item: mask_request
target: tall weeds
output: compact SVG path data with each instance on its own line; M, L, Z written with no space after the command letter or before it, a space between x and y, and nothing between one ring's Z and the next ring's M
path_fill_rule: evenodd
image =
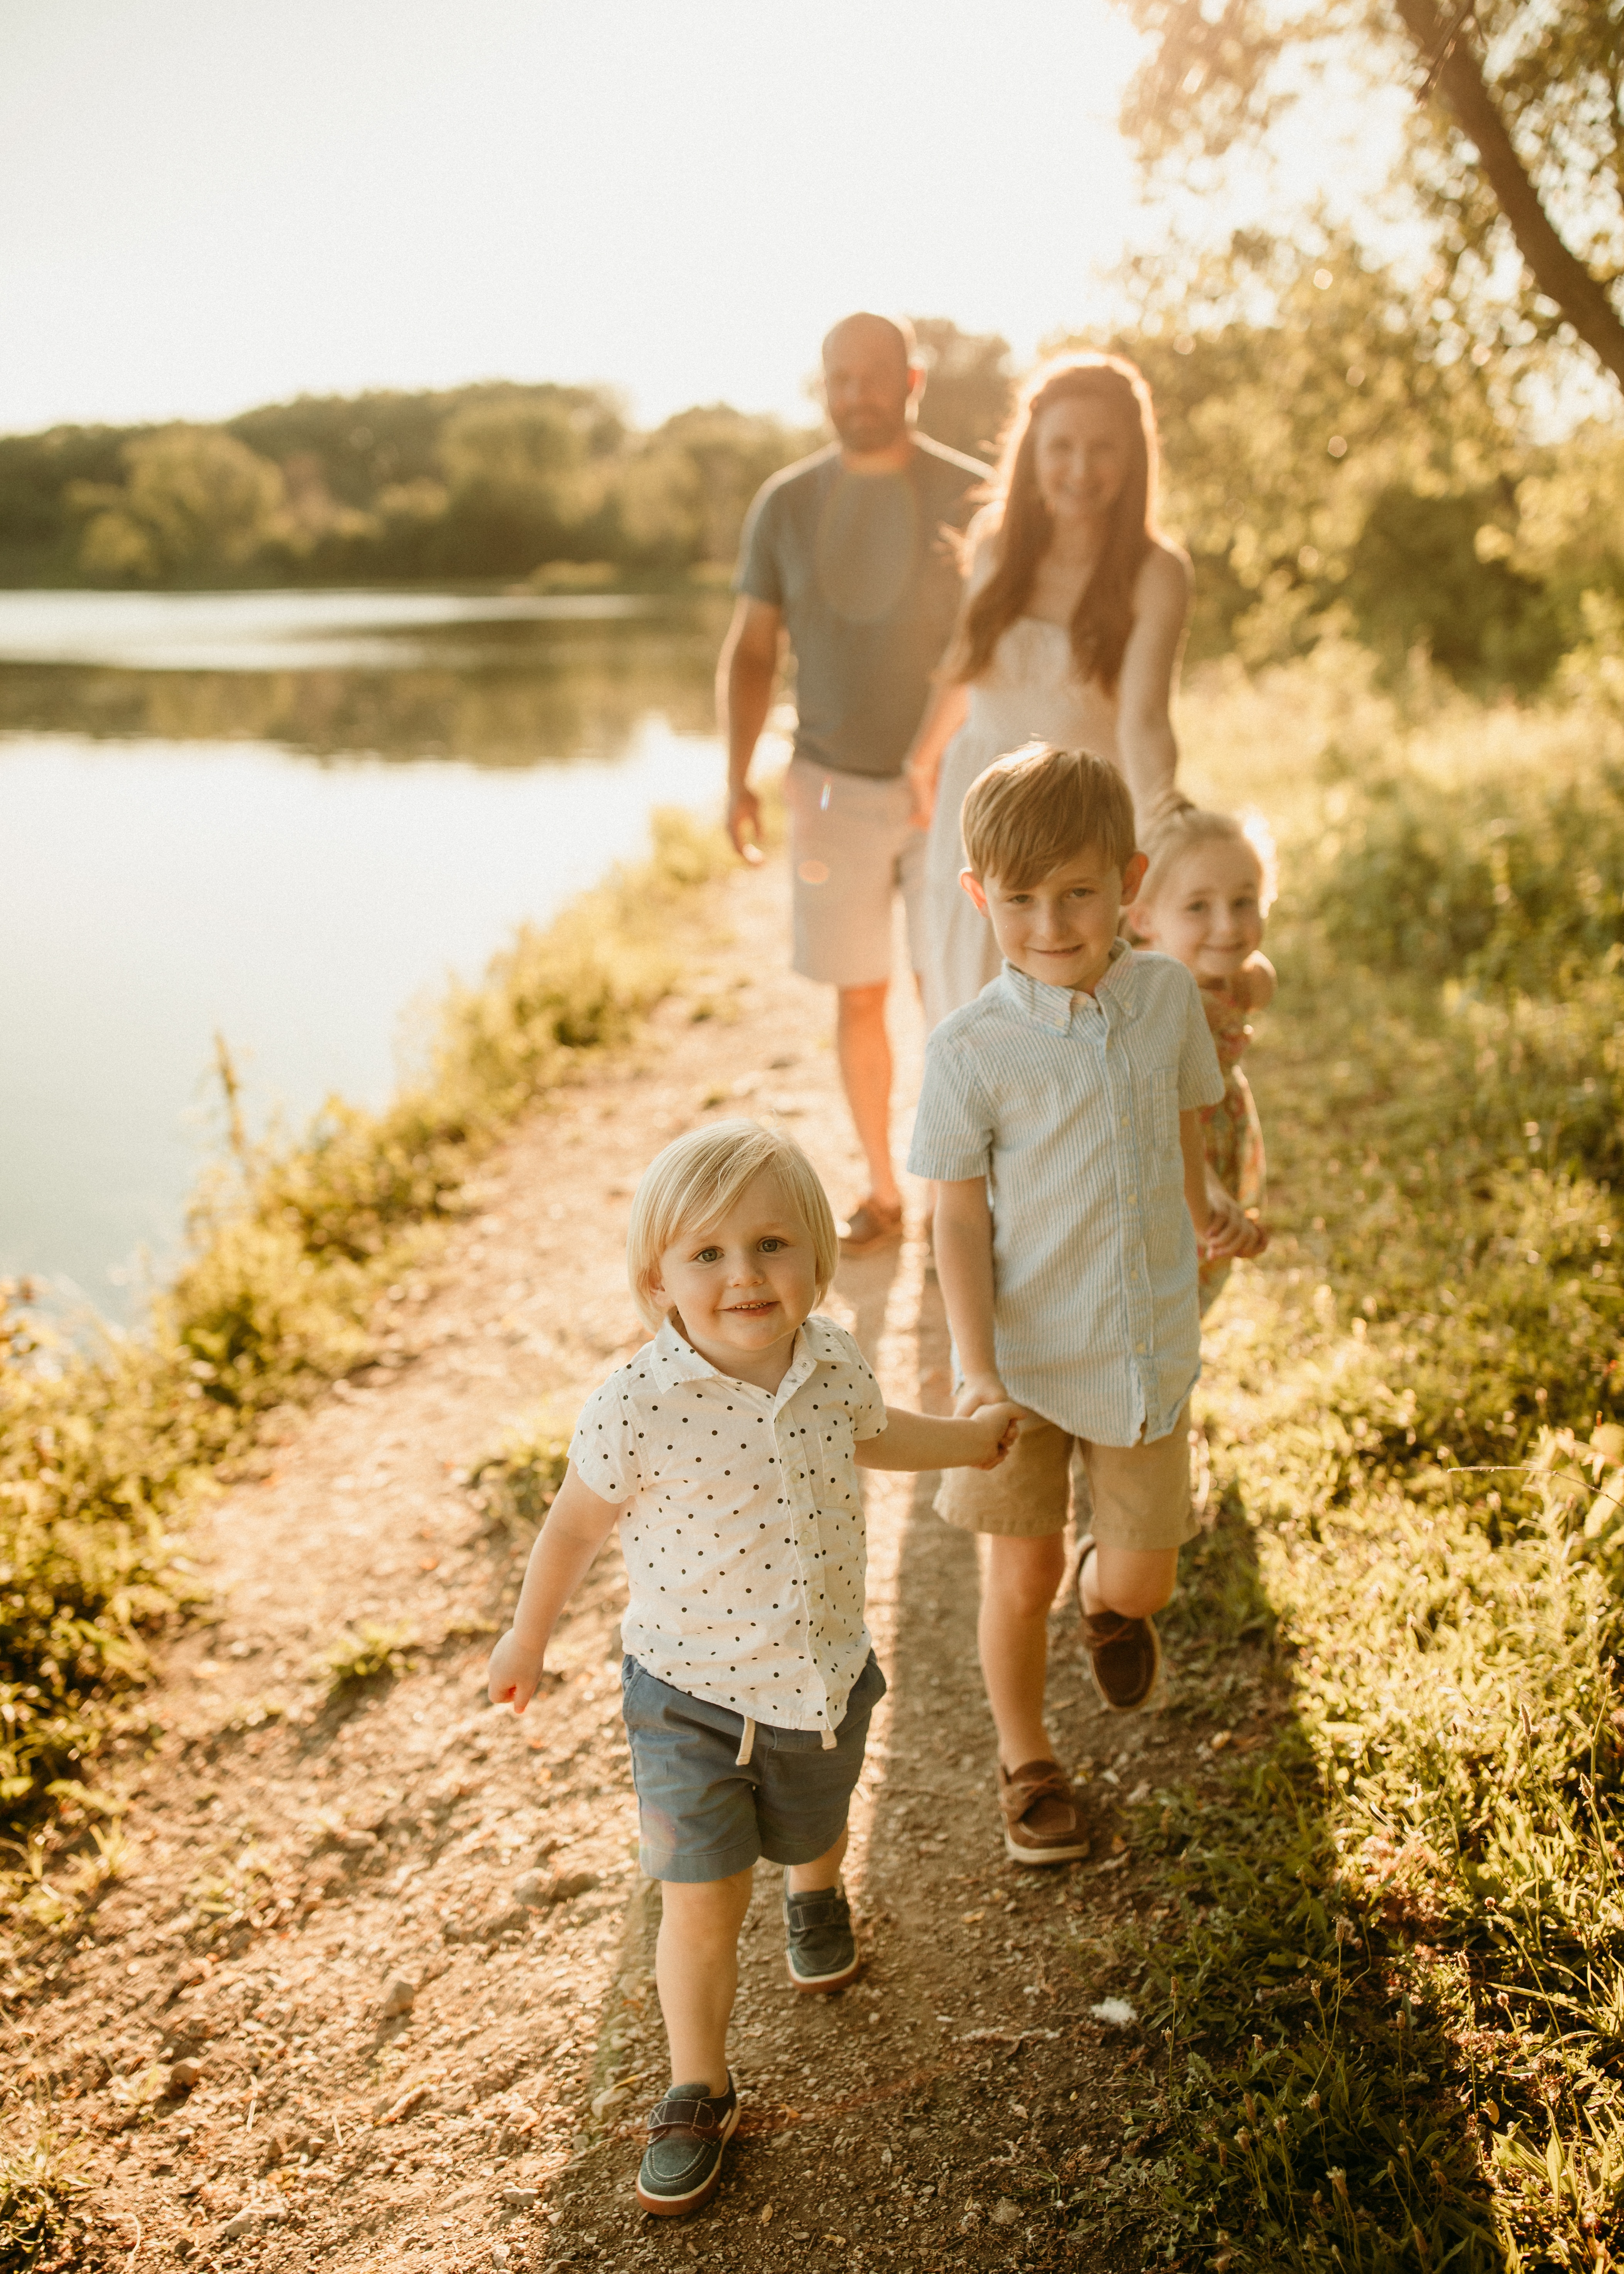
M1159 2081L1136 2120L1156 2150L1132 2193L1162 2260L1235 2270L1609 2267L1624 2247L1624 1297L1618 1190L1624 1022L1624 749L1600 713L1483 714L1430 696L1385 704L1365 685L1318 692L1323 733L1274 808L1285 840L1280 998L1253 1055L1274 1186L1275 1246L1212 1318L1204 1390L1220 1521L1194 1550L1171 1629L1177 1657L1266 1717L1215 1799L1167 1794L1138 1814L1169 1914L1139 1952Z

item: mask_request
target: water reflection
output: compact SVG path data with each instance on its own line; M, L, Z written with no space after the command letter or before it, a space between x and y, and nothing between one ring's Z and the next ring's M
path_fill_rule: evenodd
M193 622L182 637L154 638L152 661L138 667L126 661L141 621L110 610L99 623L77 621L63 601L140 599L144 609L188 605L183 596L52 595L48 611L32 596L0 594L0 733L34 732L175 742L252 740L320 757L358 752L401 760L454 757L480 766L523 765L624 750L652 707L680 734L710 731L713 665L724 613L720 603L591 600L526 602L526 615L490 620L457 614L376 628L354 617L313 638L302 604L341 596L229 596L278 604L284 636L272 641L264 621L215 621L210 638ZM177 666L176 655L212 657L208 667ZM37 603L27 614L8 605L24 598ZM378 607L421 596L382 596Z
M467 596L244 595L252 610L141 596L141 609L101 606L130 595L0 595L0 1271L30 1270L111 1316L131 1316L130 1259L144 1246L161 1269L173 1252L211 1118L199 1111L217 1028L246 1065L255 1112L299 1122L331 1091L379 1102L394 1081L402 1019L433 998L452 969L471 977L519 921L544 921L613 859L638 851L654 803L716 804L723 771L710 722L710 686L722 605L499 610ZM314 644L328 659L319 667L261 667L267 645L302 659ZM150 629L153 668L127 660L141 618ZM176 668L172 658L206 646L213 668ZM72 640L83 661L47 661Z

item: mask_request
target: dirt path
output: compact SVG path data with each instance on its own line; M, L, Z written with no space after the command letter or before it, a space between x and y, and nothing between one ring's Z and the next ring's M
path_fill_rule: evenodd
M435 1280L399 1290L399 1362L289 1421L274 1472L222 1498L201 1541L219 1622L180 1647L153 1710L162 1732L136 1778L121 1879L41 1992L13 2003L4 2050L11 2077L51 2102L86 2178L85 2232L64 2265L438 2268L1138 2265L1139 2247L1113 2238L1132 2179L1122 2112L1147 2047L1094 2020L1079 1942L1098 1950L1137 1879L1112 1818L1116 1797L1192 1773L1197 1736L1189 1713L1116 1723L1094 1712L1068 1621L1056 1616L1053 1722L1069 1759L1093 1775L1094 1858L1076 1870L1035 1875L1004 1863L991 1796L991 1734L975 1668L974 1550L929 1514L934 1480L870 1476L871 1621L891 1691L876 1715L847 1877L869 1952L864 1980L844 1998L801 1999L785 1984L776 1875L763 1867L748 1927L733 2052L747 2115L718 2202L689 2223L644 2220L630 2199L639 2116L665 2075L650 1963L658 1894L636 1874L634 1805L618 1713L620 1559L608 1552L561 1628L553 1680L522 1723L485 1705L484 1651L516 1584L519 1550L489 1528L462 1480L512 1425L545 1402L567 1423L584 1393L642 1339L620 1268L626 1197L657 1145L707 1112L778 1113L808 1148L839 1207L857 1195L857 1169L828 1046L828 1000L784 971L784 877L774 869L729 884L708 967L660 1013L635 1053L526 1125L485 1174L482 1214L457 1235ZM829 1307L852 1325L897 1403L944 1404L947 1338L919 1240L843 1272ZM413 1633L403 1669L330 1703L312 1664L342 1632L366 1622ZM907 1007L899 1013L900 1096L916 1088L919 1034ZM180 2058L199 2067L190 2091L166 2090Z

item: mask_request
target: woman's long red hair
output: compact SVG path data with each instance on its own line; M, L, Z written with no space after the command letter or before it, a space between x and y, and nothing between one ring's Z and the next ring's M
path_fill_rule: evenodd
M1002 507L993 544L994 567L966 610L953 668L956 678L972 681L986 672L1003 632L1023 614L1038 566L1050 541L1053 521L1039 493L1035 463L1038 424L1044 411L1059 402L1079 399L1104 403L1118 410L1130 446L1129 471L1110 514L1105 541L1071 621L1071 641L1079 676L1115 694L1133 619L1132 593L1139 571L1158 533L1154 519L1158 451L1154 407L1145 379L1132 361L1101 351L1058 358L1040 368L1024 388L1004 442L992 499Z

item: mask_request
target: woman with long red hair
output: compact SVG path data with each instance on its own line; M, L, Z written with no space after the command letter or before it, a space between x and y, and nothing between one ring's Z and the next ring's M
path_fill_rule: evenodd
M974 997L999 967L990 929L960 888L959 807L970 785L991 761L1034 738L1107 758L1122 771L1132 795L1142 842L1152 823L1179 801L1173 784L1178 757L1168 706L1190 607L1190 562L1155 523L1157 447L1154 408L1143 377L1132 363L1110 354L1085 352L1044 365L1025 387L1002 452L991 501L971 527L966 593L943 684L921 728L909 760L921 825L929 825L923 983L929 1024Z

